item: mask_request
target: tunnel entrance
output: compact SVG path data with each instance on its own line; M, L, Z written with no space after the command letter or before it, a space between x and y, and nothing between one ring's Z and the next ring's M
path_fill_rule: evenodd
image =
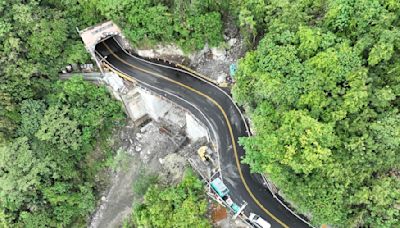
M104 70L101 63L101 59L96 55L96 45L101 42L110 38L113 37L121 44L125 46L124 48L129 48L129 42L127 42L120 29L116 24L111 21L107 21L102 23L86 28L82 30L77 29L84 43L86 49L90 54L92 59L94 60L101 71L104 75Z

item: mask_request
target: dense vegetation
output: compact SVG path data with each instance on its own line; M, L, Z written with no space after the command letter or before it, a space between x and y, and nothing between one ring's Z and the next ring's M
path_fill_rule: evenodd
M125 35L137 46L149 46L159 43L175 43L187 51L202 48L205 44L218 45L222 40L222 19L235 22L248 44L255 44L261 39L256 50L248 53L239 65L234 92L235 99L246 108L251 118L256 136L240 140L248 152L244 162L249 163L254 171L266 173L288 199L295 204L300 212L311 213L314 224L328 223L344 227L354 226L391 227L400 226L400 183L399 179L400 123L399 105L400 81L400 3L396 0L236 0L232 1L132 0L2 0L0 6L0 226L66 226L83 222L83 218L93 210L95 199L94 176L100 164L92 158L96 138L106 136L114 122L122 116L120 105L114 102L102 87L98 88L77 78L67 82L58 82L58 71L67 63L84 63L89 59L74 27L83 28L111 18L123 28ZM161 224L149 214L154 209L150 204L166 206L176 216L183 212L178 208L168 207L172 202L192 207L194 215L193 224L207 224L202 218L203 206L190 206L200 191L196 181L168 188L152 187L146 195L144 204L137 208L133 220L138 224ZM165 195L165 200L155 201L154 194ZM183 222L171 217L164 223Z
M400 116L399 112L400 80L400 2L392 0L327 0L311 1L305 0L285 1L259 1L255 9L262 9L259 34L265 33L256 50L248 53L240 63L234 91L234 98L248 110L256 135L240 140L247 150L244 162L249 163L253 171L265 173L281 190L284 195L297 206L300 212L311 213L313 224L327 223L343 227L400 227L400 215Z
M86 216L94 210L96 193L94 175L107 164L103 160L108 152L93 152L96 143L102 145L115 122L123 117L120 105L110 97L104 88L88 84L78 77L66 82L58 82L58 73L61 68L70 63L85 63L89 59L75 28L84 28L111 18L123 27L128 38L136 45L143 45L174 41L187 50L202 48L206 42L217 46L222 39L221 15L217 10L215 2L192 1L191 5L184 1L142 1L120 0L115 1L101 0L88 1L84 0L1 0L0 5L0 180L0 227L61 227L84 224Z
M123 117L120 104L113 100L103 87L99 88L78 78L65 82L57 82L59 68L69 63L85 62L88 57L73 28L78 18L69 17L63 9L53 7L51 2L43 1L0 1L0 64L0 98L1 102L0 117L0 227L51 227L85 223L84 217L94 210L95 201L94 176L101 165L99 161L92 162L91 155L97 139L104 141L114 121Z
M112 99L104 87L99 88L94 85L84 82L82 78L74 78L69 81L53 84L52 92L39 99L32 98L21 101L19 111L19 123L12 138L8 142L3 141L0 146L0 221L3 226L12 226L16 225L28 227L65 226L86 215L94 209L95 202L94 187L94 175L97 168L91 161L90 154L95 144L95 140L100 132L109 130L111 121L120 119L122 115L120 104Z
M112 100L105 89L89 84L78 78L65 82L57 82L59 68L68 63L87 61L87 56L77 34L69 26L74 24L74 18L69 18L62 9L53 8L50 3L35 1L0 1L0 99L1 103L0 116L0 227L51 227L85 223L82 219L93 210L95 203L94 175L97 169L96 164L88 162L96 138L100 135L107 135L112 122L123 116L120 104Z
M158 1L147 0L143 1L121 0L114 1L94 0L93 6L97 7L98 11L108 19L111 19L122 27L126 36L136 45L151 45L162 42L167 43L174 42L186 50L202 49L206 42L213 46L218 45L222 40L222 26L221 15L219 11L220 5L215 1L205 1L201 0L185 1L158 0Z
M205 217L207 210L207 201L205 198L203 187L203 183L195 176L191 170L187 170L179 184L175 186L161 186L157 184L153 184L149 185L144 197L143 203L134 206L131 220L125 224L125 227L131 227L133 223L138 227L158 227L162 228L185 227L211 227L209 220Z

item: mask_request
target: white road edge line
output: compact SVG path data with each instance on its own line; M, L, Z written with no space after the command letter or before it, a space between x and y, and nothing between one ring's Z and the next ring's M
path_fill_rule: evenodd
M135 78L134 80L135 80L142 84L147 86L148 87L160 92L161 93L158 95L163 96L160 94L165 93L168 94L173 97L175 97L182 101L186 102L188 104L198 111L208 123L214 136L214 138L217 138L218 137L214 128L210 121L206 116L198 107L186 100L181 97L167 91L164 91L158 88L147 83L142 81ZM108 65L118 71L123 72L121 70L114 66L109 62L105 59L101 60L105 62L108 64ZM193 118L200 123L202 122L194 115L188 110L186 110L187 113L193 117L191 118ZM210 130L206 127L208 134L209 139L210 137L210 142L212 137L211 138ZM220 167L218 171L222 179L222 173ZM96 51L95 51L99 56L103 56L101 54ZM217 146L217 150L219 150L218 145ZM218 159L219 161L219 156Z
M117 39L116 40L114 35L113 37L114 41L118 44L121 49L128 55L140 61L144 62L157 66L182 72L182 73L186 73L191 75L213 86L218 89L222 92L228 97L230 98L232 102L235 106L241 115L242 119L245 120L242 114L239 109L233 101L226 92L221 89L217 86L200 77L182 69L168 66L151 62L141 58L139 58L126 51ZM218 152L218 158L219 170L221 178L222 178L221 166L220 159L220 153ZM246 129L246 131L249 135L248 127L246 121L244 121ZM219 151L218 144L217 144L216 148L214 148L216 151ZM210 121L208 120L207 120L208 122Z
M240 114L243 121L245 125L247 136L251 136L251 133L249 129L248 125L244 116L237 105L234 101L232 97L229 96L226 92L216 85L206 80L205 79L185 70L178 68L155 63L152 62L138 57L133 55L125 50L122 46L119 41L115 39L115 36L113 36L114 41L119 45L124 52L130 56L143 62L162 67L169 69L171 69L185 73L189 74L206 83L216 88L226 95L232 102L237 110ZM278 198L276 196L271 190L271 189L267 188L271 193L276 200L282 205L292 214L305 223L311 227L315 227L312 225L297 214L285 204ZM266 179L266 177L262 174L260 174L262 177ZM221 171L221 175L222 177L222 173Z
M162 67L169 69L171 69L182 72L183 73L189 74L198 79L214 87L219 90L227 96L232 102L237 110L240 114L243 121L245 125L246 131L249 137L250 136L250 132L246 120L244 116L237 105L231 97L223 90L218 86L213 83L188 71L178 68L164 65L162 64L154 63L150 61L143 59L133 55L125 50L118 40L114 39L116 38L114 36L113 38L116 42L121 48L125 53L134 58L143 62Z

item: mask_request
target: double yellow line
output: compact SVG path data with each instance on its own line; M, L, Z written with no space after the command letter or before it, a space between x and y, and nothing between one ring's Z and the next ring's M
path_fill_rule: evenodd
M129 66L144 73L149 74L173 83L189 90L207 99L213 103L221 112L226 122L230 134L236 161L237 169L238 167L240 177L247 191L256 204L266 213L285 228L288 228L288 226L276 217L261 204L254 195L248 186L243 176L238 155L237 148L231 124L227 115L223 108L214 99L207 95L189 86L162 75L136 66L129 63L122 59L113 52L107 44L103 42L103 43L110 53L120 61ZM124 75L123 78L130 77L120 71L117 75Z

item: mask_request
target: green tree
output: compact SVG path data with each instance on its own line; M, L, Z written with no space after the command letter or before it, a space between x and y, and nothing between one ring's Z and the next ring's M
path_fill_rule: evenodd
M240 27L241 27L242 36L244 36L246 41L254 43L255 39L257 34L256 23L252 14L249 10L245 8L240 11L239 18Z
M133 223L138 226L143 227L211 227L209 221L204 217L207 210L207 202L204 198L202 184L200 180L190 171L186 171L183 179L177 186L163 187L156 185L151 186L147 191L144 197L144 202L135 206L133 210Z
M398 139L400 126L399 119L399 55L398 35L399 25L399 4L392 1L362 0L353 1L341 0L317 1L271 1L266 4L265 28L267 32L258 45L257 49L248 53L239 63L233 95L238 103L244 105L250 114L255 135L239 140L246 150L244 162L248 163L253 171L266 173L278 187L283 195L297 206L298 211L312 214L312 222L318 225L324 223L342 227L396 227L400 225L398 218L398 181L393 176L393 170L398 170L400 145Z
M45 113L43 118L39 129L35 135L38 139L46 143L50 143L55 146L62 151L65 150L79 150L81 143L81 133L78 127L78 123L70 119L66 116L68 109L65 107L50 107Z
M37 202L36 194L34 190L41 185L41 174L48 172L45 161L41 161L36 158L28 143L28 138L24 137L16 138L13 143L3 144L0 149L0 195L1 200L0 202L2 210L7 209L7 215L10 216L10 220L17 218L18 211L24 207L29 208L33 208Z
M95 0L92 4L106 19L111 19L122 27L127 37L135 46L152 46L159 42L164 43L175 43L182 47L185 51L190 51L203 48L206 43L216 47L222 40L222 22L219 10L225 7L224 4L219 4L214 1L180 1L176 0L172 1L153 1L149 0L141 1L129 1L125 0L111 1Z
M84 219L94 208L95 189L94 168L100 166L101 160L87 165L85 158L91 154L97 137L109 134L111 129L123 116L120 104L112 99L104 87L99 87L88 83L79 78L66 82L57 82L59 70L68 63L82 63L88 61L88 56L74 27L82 28L102 20L90 1L70 0L55 1L51 0L39 1L35 0L21 1L0 1L0 80L0 227L60 227L85 224Z
M26 100L21 102L20 112L21 114L21 122L18 131L18 135L32 137L39 129L45 110L45 105L43 101L37 100Z

